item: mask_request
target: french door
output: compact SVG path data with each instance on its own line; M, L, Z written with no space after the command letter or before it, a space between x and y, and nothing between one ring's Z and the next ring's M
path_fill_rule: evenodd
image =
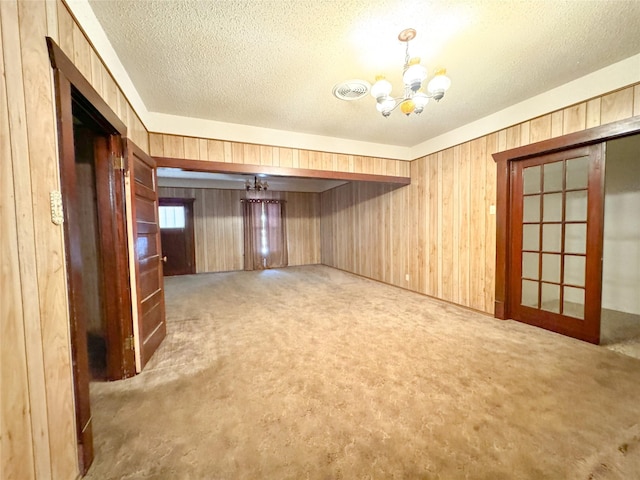
M512 162L511 221L511 284L510 309L513 319L594 343L599 343L601 299L603 206L604 182L603 143Z

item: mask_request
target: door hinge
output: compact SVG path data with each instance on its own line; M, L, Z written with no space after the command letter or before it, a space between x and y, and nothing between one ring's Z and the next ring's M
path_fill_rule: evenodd
M125 170L124 156L120 155L112 154L113 162L113 166L115 170Z
M133 350L135 349L135 345L134 338L131 334L131 336L125 337L124 342L124 349L127 350Z

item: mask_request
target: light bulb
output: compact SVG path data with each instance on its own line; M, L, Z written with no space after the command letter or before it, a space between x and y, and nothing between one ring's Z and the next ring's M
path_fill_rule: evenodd
M413 96L413 100L415 104L415 113L419 114L423 111L425 106L427 105L429 101L429 97L425 94L422 92L418 92Z
M439 101L444 95L444 94L449 88L451 84L451 80L446 76L446 70L443 69L436 72L436 76L431 79L427 86L428 90L436 101Z
M391 97L387 96L379 99L376 105L376 109L385 116L388 116L393 108L396 106L396 101Z
M409 66L406 70L403 75L403 80L404 84L410 87L412 91L416 92L420 88L422 83L425 79L427 75L427 69L419 63L420 59L417 57L410 60Z
M409 99L403 102L400 106L401 111L407 116L414 111L416 105L415 104L413 100Z
M382 97L386 97L390 95L392 89L392 85L382 76L378 76L375 83L372 87L370 92L373 97L377 99Z

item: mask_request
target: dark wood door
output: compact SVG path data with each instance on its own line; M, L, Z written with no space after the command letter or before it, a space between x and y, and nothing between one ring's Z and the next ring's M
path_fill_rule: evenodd
M142 370L166 335L165 310L162 265L160 253L160 233L158 217L158 207L156 162L128 139L126 145L129 169L132 203L132 220L135 258L137 321L136 344Z
M511 230L511 302L511 318L594 343L599 343L601 294L604 163L601 143L515 162L512 170L513 188L511 198L512 219Z
M191 274L195 273L195 257L193 215L193 199L173 198L161 198L159 202L160 208L160 225L162 252L164 264L164 276Z

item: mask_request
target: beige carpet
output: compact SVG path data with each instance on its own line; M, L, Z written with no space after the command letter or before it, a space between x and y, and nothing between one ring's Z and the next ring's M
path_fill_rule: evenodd
M144 373L129 380L91 385L96 458L87 478L95 479L570 479L640 479L640 360L516 322L505 322L326 267L315 266L260 272L240 272L167 278L168 336Z

